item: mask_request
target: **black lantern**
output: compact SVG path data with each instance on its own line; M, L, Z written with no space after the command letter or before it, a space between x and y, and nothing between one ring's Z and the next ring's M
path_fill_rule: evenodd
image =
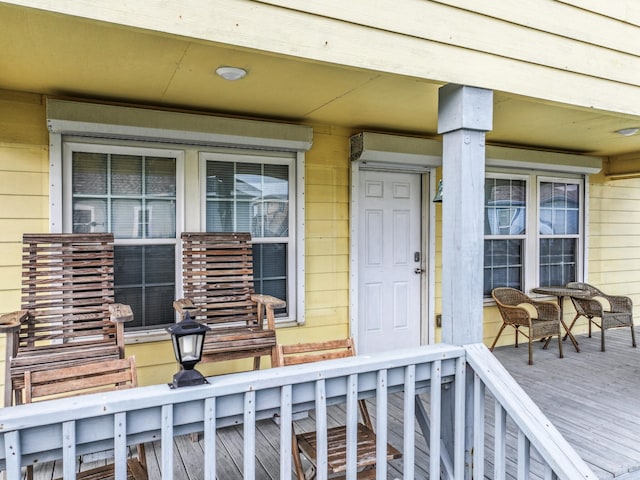
M174 351L177 361L181 364L181 370L174 375L171 388L177 388L187 386L199 385L208 383L201 373L193 368L201 359L203 350L205 334L210 328L191 319L187 311L184 320L167 328L167 331L172 335L172 339Z

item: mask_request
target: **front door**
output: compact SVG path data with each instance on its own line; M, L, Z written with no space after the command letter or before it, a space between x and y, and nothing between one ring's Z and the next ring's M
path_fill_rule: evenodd
M364 354L405 347L418 346L421 342L421 291L422 279L426 277L422 272L422 248L421 175L416 173L394 173L362 170L360 176L359 193L358 276L359 280L358 303L358 352Z

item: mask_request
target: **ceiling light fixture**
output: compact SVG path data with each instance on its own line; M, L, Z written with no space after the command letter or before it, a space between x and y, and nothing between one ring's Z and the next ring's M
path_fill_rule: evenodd
M617 130L616 133L617 133L623 136L631 136L635 134L639 131L639 128L631 127L633 128L626 128Z
M237 67L225 66L221 66L216 69L216 74L225 79L230 81L234 81L239 80L243 78L247 75L247 71L241 68Z

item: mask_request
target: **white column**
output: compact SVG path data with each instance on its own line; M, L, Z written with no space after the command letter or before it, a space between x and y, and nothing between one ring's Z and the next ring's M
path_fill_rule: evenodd
M438 133L443 134L443 182L442 229L442 342L458 345L482 342L483 302L483 265L484 249L483 244L484 214L485 133L492 129L493 103L493 92L485 89L449 84L439 89Z

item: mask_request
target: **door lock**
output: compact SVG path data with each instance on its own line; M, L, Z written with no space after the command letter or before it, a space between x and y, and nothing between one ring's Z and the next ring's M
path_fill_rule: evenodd
M416 268L414 271L415 274L421 274L425 271L424 270L420 268Z

